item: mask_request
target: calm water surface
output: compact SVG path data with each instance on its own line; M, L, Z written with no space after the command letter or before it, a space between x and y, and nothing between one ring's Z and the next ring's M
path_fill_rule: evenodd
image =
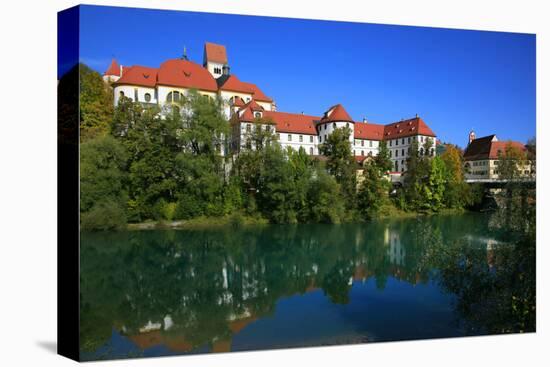
M475 248L488 272L494 265L494 251L506 243L506 234L491 229L489 217L479 214L382 221L368 224L272 226L250 228L182 231L173 230L107 233L83 233L81 240L81 357L86 360L309 346L478 335L487 333L483 326L471 322L458 307L461 295L456 286L447 286L449 274L442 278L435 259L448 243L460 242Z

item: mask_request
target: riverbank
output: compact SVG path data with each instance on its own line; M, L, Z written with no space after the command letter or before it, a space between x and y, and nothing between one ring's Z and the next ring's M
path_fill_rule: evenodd
M202 229L224 227L236 227L256 225L265 225L270 224L266 218L236 215L229 215L231 216L213 217L205 217L203 216L187 220L167 221L163 220L159 221L148 221L137 223L130 223L126 226L128 230L143 230L166 229Z
M257 216L233 215L218 217L207 217L203 216L187 220L182 220L170 221L162 220L158 221L150 220L138 223L128 223L126 229L129 230L145 230L168 229L206 229L211 228L234 227L251 226L266 225L270 224L267 219ZM389 206L382 209L379 214L374 220L401 219L414 218L422 216L443 215L458 215L468 212L468 210L462 209L444 209L438 212L409 212L401 210L393 206ZM358 221L349 221L348 223L355 223Z

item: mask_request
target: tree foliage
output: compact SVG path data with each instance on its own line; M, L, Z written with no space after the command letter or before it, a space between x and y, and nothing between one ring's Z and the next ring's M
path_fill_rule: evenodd
M83 64L79 64L79 85L80 137L82 143L95 137L104 136L109 133L113 116L113 96L111 87L104 82L100 74Z

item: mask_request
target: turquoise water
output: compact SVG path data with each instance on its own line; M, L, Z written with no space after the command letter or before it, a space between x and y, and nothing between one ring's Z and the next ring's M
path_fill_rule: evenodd
M478 335L492 333L491 329L468 314L466 292L462 292L463 271L455 273L445 265L448 259L441 260L446 248L458 244L475 250L479 270L490 275L496 266L495 257L499 247L506 246L506 234L492 229L489 216L479 214L460 215L394 220L348 225L309 225L232 228L209 230L171 230L81 234L81 357L86 360L250 350Z

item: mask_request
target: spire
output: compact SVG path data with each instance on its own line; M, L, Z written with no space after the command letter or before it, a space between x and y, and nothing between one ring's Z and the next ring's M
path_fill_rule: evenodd
M105 72L104 75L107 76L120 76L121 72L121 68L115 58L113 58L109 67Z
M184 44L183 53L183 54L181 58L183 60L188 60L187 52L186 47Z
M473 140L477 139L476 138L475 132L472 130L474 129L472 129L469 134L469 143L467 144L471 144Z

